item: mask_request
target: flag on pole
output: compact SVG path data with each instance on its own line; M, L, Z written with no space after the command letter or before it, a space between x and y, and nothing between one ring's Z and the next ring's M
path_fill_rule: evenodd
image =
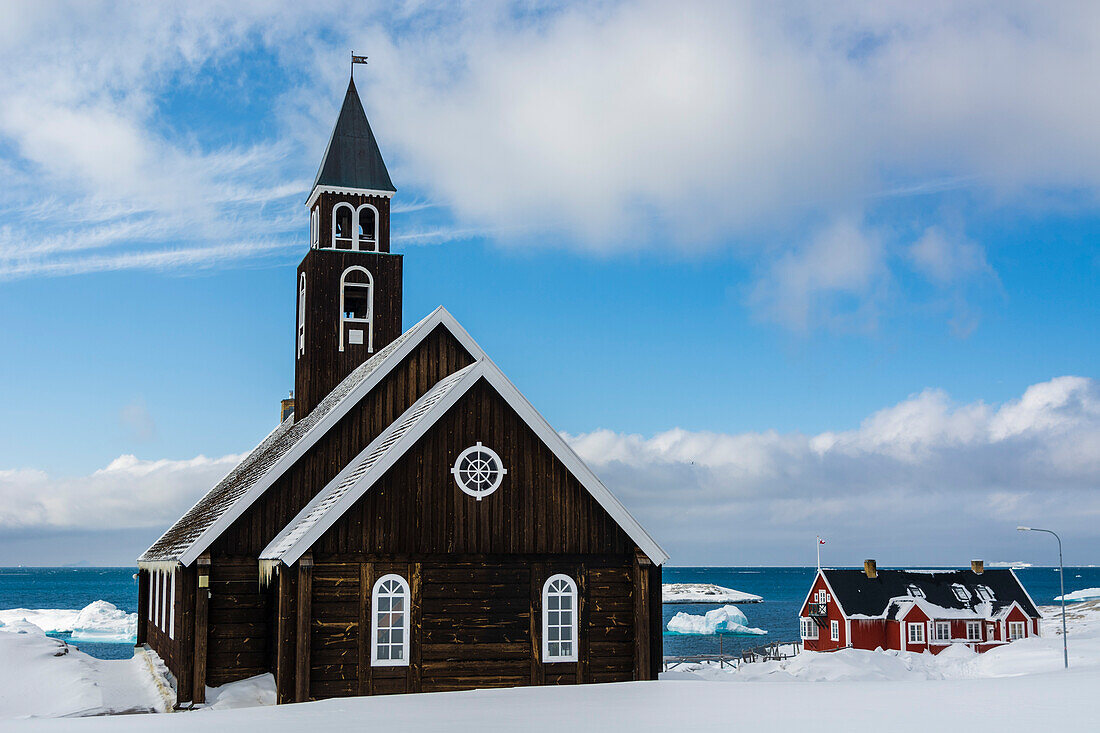
M824 545L826 541L819 536L817 539L818 539L818 544L820 545Z
M816 546L817 556L817 569L819 570L821 569L820 554L820 546L825 544L825 540L818 536L817 537L817 542Z

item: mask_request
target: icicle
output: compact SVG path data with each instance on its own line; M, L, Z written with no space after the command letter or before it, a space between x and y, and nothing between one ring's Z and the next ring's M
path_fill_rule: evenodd
M259 559L259 585L261 590L266 589L270 584L273 577L277 572L280 561L276 559Z

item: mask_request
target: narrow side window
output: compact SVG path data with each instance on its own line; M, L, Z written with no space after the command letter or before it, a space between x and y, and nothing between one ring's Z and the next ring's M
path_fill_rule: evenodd
M174 639L175 602L176 594L176 571L174 567L170 573L169 584L170 582L170 592L169 596L170 600L168 610L168 634L170 639Z
M371 661L372 666L408 666L410 605L411 601L409 587L404 578L395 574L381 576L374 585L372 594L371 635L372 642Z
M571 578L565 575L558 574L550 577L543 586L543 621L542 625L543 635L542 641L543 663L577 661L577 586Z
M310 225L310 247L316 249L319 245L319 211L316 207L311 210Z
M305 332L306 310L306 276L303 272L300 277L300 284L298 310L297 356L299 357L303 355L305 351Z

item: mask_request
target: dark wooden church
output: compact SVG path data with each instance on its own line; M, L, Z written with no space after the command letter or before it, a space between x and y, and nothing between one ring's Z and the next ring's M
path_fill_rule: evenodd
M402 255L390 251L390 203L395 191L352 81L309 197L310 246L296 273L295 400L282 423L139 558L139 641L158 653L172 674L179 704L204 702L206 688L267 672L274 673L280 702L355 695L655 679L662 657L661 568L668 556L442 306L407 330L402 329Z

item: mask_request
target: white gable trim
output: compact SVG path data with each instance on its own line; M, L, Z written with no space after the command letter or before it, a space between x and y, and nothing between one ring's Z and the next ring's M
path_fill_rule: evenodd
M475 360L484 357L484 352L446 309L440 306L411 330L416 330L385 361L347 395L268 469L249 491L241 496L216 520L194 540L188 549L179 556L179 560L185 567L192 563L225 531L287 470L300 458L367 394L428 335L439 325L445 326Z
M261 553L261 560L280 560L287 565L293 565L349 509L481 378L486 380L638 546L654 564L663 565L669 557L573 451L564 440L526 400L493 362L486 357L470 367L468 373L408 431L336 501L296 540L287 547L281 547L300 521L305 520L359 465L371 452L391 438L405 416L400 417L353 460L287 526ZM419 405L422 398L405 412L410 415Z
M841 601L831 586L823 569L819 568L810 587L810 589L800 609L800 616L803 611L807 611L807 604L811 598L816 581L818 576L822 577L829 592L831 599L835 601L837 606L841 613L843 618L848 619L848 616L842 605Z
M1037 618L1042 619L1044 617L1040 609L1039 605L1035 603L1026 588L1019 579L1015 572L1015 569L1009 567L1009 571L1016 582L1038 615L1037 616L1033 616L1021 607L1021 611L1030 618Z

